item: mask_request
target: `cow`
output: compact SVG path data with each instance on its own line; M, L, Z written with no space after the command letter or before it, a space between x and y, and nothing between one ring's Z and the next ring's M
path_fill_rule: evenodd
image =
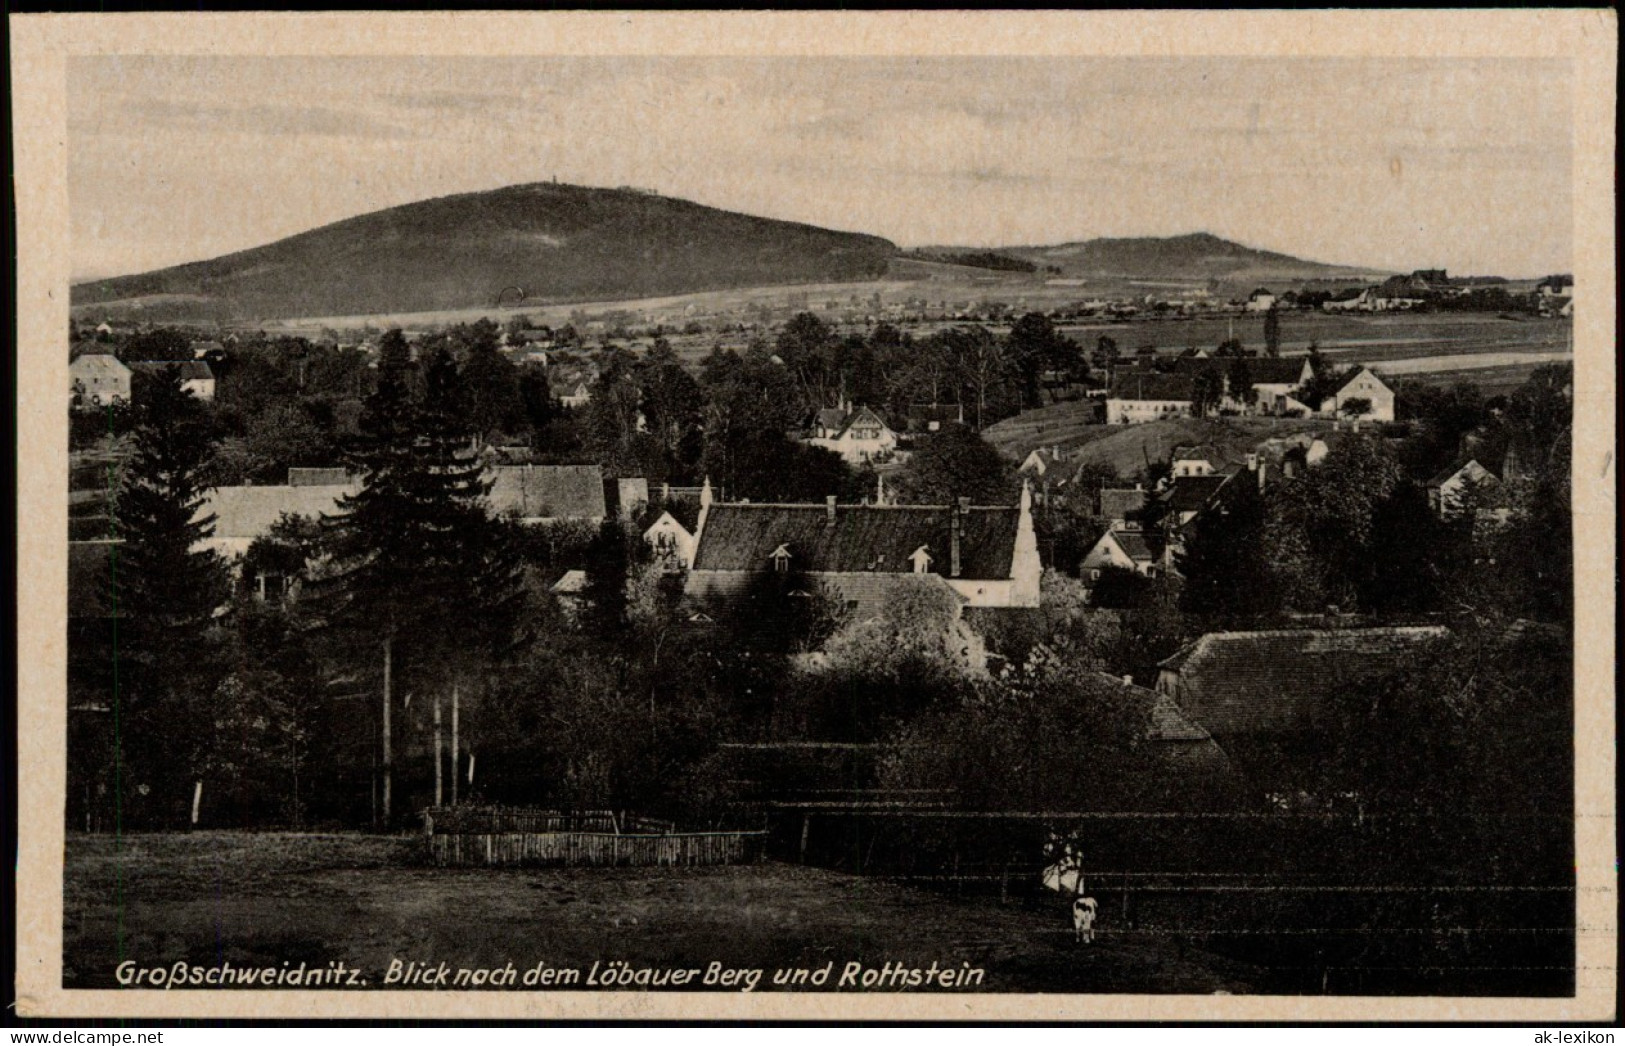
M1094 924L1096 919L1098 906L1097 901L1091 897L1078 896L1074 902L1072 908L1073 923L1075 935L1075 943L1094 943Z

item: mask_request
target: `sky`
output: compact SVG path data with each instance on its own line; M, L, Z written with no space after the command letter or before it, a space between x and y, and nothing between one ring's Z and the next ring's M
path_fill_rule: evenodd
M75 279L119 275L218 256L374 210L437 196L537 181L646 188L721 208L887 237L902 246L1051 244L1104 236L1159 236L1201 231L1311 260L1393 270L1428 268L1523 278L1568 271L1572 264L1572 126L1568 61L1519 59L985 58L370 58L97 56L70 60L68 79L69 183Z

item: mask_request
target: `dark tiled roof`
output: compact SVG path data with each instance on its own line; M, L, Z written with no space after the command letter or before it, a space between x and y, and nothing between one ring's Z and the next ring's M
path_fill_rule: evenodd
M886 423L877 413L867 406L860 406L847 417L845 423L841 430L841 435L855 427L862 425L886 428Z
M1148 501L1149 493L1142 489L1122 489L1104 488L1099 491L1098 503L1099 507L1099 515L1107 519L1126 520L1144 509Z
M1158 558L1146 532L1138 530L1114 530L1109 533L1123 551L1135 562L1151 562Z
M1307 357L1297 357L1267 358L1248 358L1247 367L1254 384L1296 384L1300 381Z
M1120 400L1165 401L1189 401L1192 397L1192 385L1193 375L1180 373L1166 374L1151 372L1131 371L1119 375L1111 390L1109 398Z
M1183 711L1214 735L1290 732L1314 727L1327 700L1343 690L1392 672L1402 659L1448 634L1443 627L1388 627L1338 630L1289 630L1209 633L1159 664L1162 671L1179 676L1175 695Z
M130 364L131 370L150 375L159 375L169 367L179 368L181 381L213 380L214 376L206 362L193 360L193 361L157 362L137 362Z
M1169 510L1177 512L1199 512L1235 474L1219 475L1204 475L1175 477L1169 490L1162 495L1162 499Z
M668 513L681 525L692 534L697 528L700 505L697 499L684 497L671 497L664 501L657 501L657 506L660 510Z
M816 413L814 419L814 427L834 431L839 431L844 427L847 416L846 412L837 407L820 408Z
M344 485L353 481L349 471L343 467L315 467L299 468L291 467L288 471L288 485L297 487L306 486L323 486Z
M607 514L602 472L599 466L498 466L489 471L493 486L487 498L492 510L500 515L513 515L523 519L603 519Z
M696 555L695 570L755 571L765 569L774 550L783 544L791 552L793 569L815 572L911 572L910 555L924 545L932 558L932 572L950 574L950 508L837 505L832 526L824 505L773 505L721 504L711 506ZM989 580L1009 578L1020 512L1016 507L972 507L964 517L961 544L961 576L967 579Z

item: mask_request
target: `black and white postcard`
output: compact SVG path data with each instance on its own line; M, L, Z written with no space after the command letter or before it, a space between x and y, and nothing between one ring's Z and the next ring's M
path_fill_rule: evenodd
M1435 13L14 15L21 459L19 1011L27 1015L941 1019L1607 1020L1615 998L1613 13L1551 10Z

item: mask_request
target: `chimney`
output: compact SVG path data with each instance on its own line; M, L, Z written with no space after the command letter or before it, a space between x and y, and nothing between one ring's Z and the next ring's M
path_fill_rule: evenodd
M1259 492L1263 492L1265 488L1268 468L1268 461L1260 459L1258 463L1257 471Z
M961 555L963 516L968 510L970 501L969 497L960 497L956 506L950 507L950 576L956 578L961 576L962 570Z
M826 525L833 527L836 521L836 506L837 498L833 495L826 496Z

